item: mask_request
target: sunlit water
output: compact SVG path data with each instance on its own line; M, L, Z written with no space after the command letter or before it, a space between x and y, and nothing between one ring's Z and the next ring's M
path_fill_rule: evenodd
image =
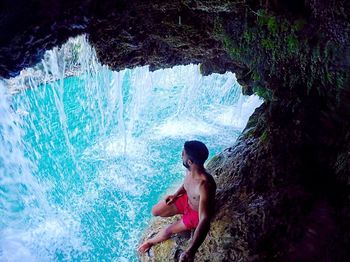
M253 111L261 102L256 96L244 97L233 73L215 74L205 77L201 76L198 65L179 66L169 69L151 72L145 67L114 72L97 63L93 52L84 38L79 38L74 46L79 46L77 53L80 67L79 76L63 77L72 66L59 49L48 52L40 67L48 84L44 84L32 75L14 80L10 85L7 81L0 84L0 261L137 261L136 248L140 238L151 217L151 208L170 188L174 188L183 179L184 171L181 160L181 150L185 140L198 139L206 143L210 151L210 157L233 144ZM28 88L16 94L9 93L24 87Z

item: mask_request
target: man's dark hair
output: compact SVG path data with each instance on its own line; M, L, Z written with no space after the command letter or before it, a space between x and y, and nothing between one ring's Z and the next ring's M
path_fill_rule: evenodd
M199 141L194 140L192 141L186 141L184 144L184 149L189 158L192 162L196 164L203 165L204 163L207 159L209 155L209 153L208 149L205 144Z

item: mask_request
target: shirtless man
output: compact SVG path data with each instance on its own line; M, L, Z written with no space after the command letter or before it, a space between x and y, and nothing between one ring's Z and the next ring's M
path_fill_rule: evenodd
M187 169L186 175L182 186L178 189L174 195L168 195L151 209L154 216L169 217L178 214L182 214L182 219L162 229L157 235L141 244L139 248L139 252L146 252L155 244L161 242L170 238L172 234L183 232L183 231L195 229L193 236L186 251L181 254L179 261L193 261L195 253L204 240L210 228L210 221L213 216L216 187L215 181L211 175L207 173L204 167L204 163L207 159L209 154L207 147L201 141L186 141L182 153L182 158L183 164Z

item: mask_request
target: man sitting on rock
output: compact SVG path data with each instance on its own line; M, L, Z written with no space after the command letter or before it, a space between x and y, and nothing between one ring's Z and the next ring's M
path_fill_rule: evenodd
M195 229L195 230L187 250L181 254L180 261L192 261L197 250L204 240L209 230L211 218L213 214L216 188L216 184L212 176L205 171L204 163L207 159L209 154L208 150L204 143L197 141L186 141L182 153L183 164L187 169L187 171L182 186L178 189L174 195L169 195L163 200L162 200L151 209L154 216L169 217L178 214L182 214L182 219L162 229L157 235L152 238L147 240L139 246L139 251L143 253L147 251L155 244L161 242L170 238L172 234L183 232L183 231Z

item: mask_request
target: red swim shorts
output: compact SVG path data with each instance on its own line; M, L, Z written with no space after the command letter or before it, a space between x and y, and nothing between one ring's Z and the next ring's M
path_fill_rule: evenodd
M174 204L175 204L182 217L183 222L187 229L193 229L197 227L199 221L199 217L198 212L194 210L190 207L188 202L188 198L187 194L183 194L183 195L176 199Z

